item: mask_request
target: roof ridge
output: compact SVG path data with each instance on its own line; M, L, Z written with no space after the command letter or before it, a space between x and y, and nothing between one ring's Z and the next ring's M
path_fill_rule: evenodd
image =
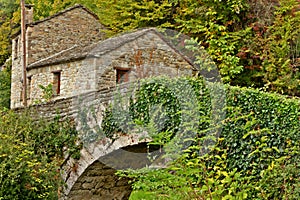
M40 23L47 21L60 15L70 11L77 8L81 8L90 14L97 20L99 20L99 17L93 12L84 6L80 4L75 4L74 6L67 8L54 14L44 18L44 19L39 20L25 25L27 26L25 27L32 26L33 26ZM13 39L18 36L21 32L21 29L11 35L12 40ZM100 21L99 22L103 27L105 27Z
M31 66L38 65L38 64L43 62L44 61L55 57L61 54L63 54L63 53L73 49L77 47L78 47L80 46L76 44L71 47L63 50L59 52L45 58L39 60L35 62L30 64L30 65L27 66L27 68L31 68Z
M77 8L81 8L90 14L98 20L99 20L99 17L93 12L84 6L80 4L75 4L74 6L70 7L56 13L45 18L41 20L40 20L27 24L27 26L33 26L40 23L47 21L58 16L75 9Z
M192 59L185 55L185 53L178 49L172 42L161 33L159 31L156 27L150 27L146 28L142 28L138 30L128 31L129 32L119 34L107 39L96 42L86 46L77 46L81 49L78 55L76 54L68 56L65 58L52 59L64 53L74 52L75 48L66 49L61 52L38 61L34 63L30 64L29 68L35 68L40 66L44 66L49 64L53 64L60 63L74 59L80 59L88 57L98 57L116 49L121 46L138 38L150 32L154 33L158 37L172 49L176 53L180 55L186 61L197 69Z
M104 45L108 43L110 43L114 41L115 46L109 49L108 49L104 52L102 52L102 54L106 54L106 53L111 51L125 44L142 36L143 35L147 34L147 33L152 31L157 32L156 28L155 27L151 27L149 28L143 28L136 30L130 30L113 36L104 40L99 41L91 45L89 45L89 47L93 46ZM97 46L96 49L92 49L92 51L88 53L87 57L88 56L95 56L97 57L99 55L95 55L95 50L99 48ZM127 38L127 40L125 41L120 40L120 38Z

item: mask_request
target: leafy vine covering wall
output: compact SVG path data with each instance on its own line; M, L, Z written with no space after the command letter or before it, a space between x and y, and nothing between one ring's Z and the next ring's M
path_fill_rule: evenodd
M159 78L144 81L126 108L115 110L118 106L113 104L111 108L106 111L102 126L105 133L108 137L112 137L118 132L122 131L130 134L130 130L135 130L139 127L145 127L152 139L149 144L159 145L166 153L165 157L172 157L174 150L183 152L164 169L157 171L146 170L138 171L128 171L124 174L136 180L134 194L140 197L149 193L153 195L166 195L166 199L176 196L180 198L187 198L182 194L187 193L189 198L220 198L224 197L241 199L252 198L264 199L289 197L298 198L300 194L299 189L299 151L300 145L299 141L300 125L299 121L300 113L300 99L289 99L284 96L262 92L258 90L226 86L226 104L224 108L226 115L222 121L221 134L215 139L215 145L209 147L208 154L203 154L204 148L207 148L207 137L211 136L213 115L223 114L215 111L209 88L201 78L183 78L175 79ZM178 91L185 90L181 86L184 81L188 82L193 88L198 100L197 104L193 105L201 114L189 121L182 121L183 112L191 112L191 110L183 110L178 100L178 95L171 89L172 85L178 86ZM190 146L184 149L176 145L176 134L183 136L185 140L191 140ZM192 128L188 131L183 132L189 136L180 135L179 131L184 131L179 127ZM277 184L269 179L281 180ZM197 137L192 137L191 132L195 132ZM119 114L127 111L126 115ZM153 113L153 107L157 112ZM190 126L195 121L194 125Z

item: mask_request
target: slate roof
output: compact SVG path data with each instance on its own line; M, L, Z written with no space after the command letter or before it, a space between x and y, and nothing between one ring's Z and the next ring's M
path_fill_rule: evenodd
M116 49L121 46L138 38L150 32L154 33L170 46L174 51L178 53L188 62L193 66L193 61L190 57L186 57L186 54L175 47L173 43L155 28L147 28L143 29L133 32L127 33L98 42L85 47L76 45L68 49L46 58L38 61L29 65L28 69L36 68L48 65L55 64L70 62L71 61L83 59L87 57L100 57L105 54Z

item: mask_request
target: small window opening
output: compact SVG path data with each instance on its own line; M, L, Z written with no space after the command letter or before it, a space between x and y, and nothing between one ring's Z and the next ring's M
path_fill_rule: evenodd
M54 96L60 95L61 79L61 71L54 71L52 72L53 74L53 92Z
M23 98L23 87L20 92L20 94L19 98L20 96L19 101L22 102Z
M20 96L19 101L22 102L23 100L23 88L24 90L23 85L23 79L24 78L20 79L20 94L19 98Z
M116 76L117 74L116 81L119 84L123 83L128 82L129 78L129 69L127 68L116 68L116 73L117 71Z
M19 38L15 39L14 48L14 58L15 60L18 56L18 47L19 39L17 39Z
M30 76L28 77L27 78L27 99L30 99L31 91L32 77Z

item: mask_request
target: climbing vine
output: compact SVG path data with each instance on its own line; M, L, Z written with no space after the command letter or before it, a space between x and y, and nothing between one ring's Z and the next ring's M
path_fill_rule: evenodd
M153 136L153 144L164 146L178 144L173 142L176 129L177 121L183 127L193 128L186 133L198 132L194 137L185 137L185 139L193 141L187 149L182 149L178 146L173 147L179 151L183 150L182 154L165 169L158 171L129 171L124 174L136 180L134 187L137 191L132 194L143 198L148 193L169 198L182 198L186 199L197 198L234 198L245 199L250 198L269 199L280 198L284 196L299 197L300 193L297 189L300 177L296 174L300 172L297 164L300 158L300 144L298 139L300 131L299 116L300 116L299 99L288 99L283 96L265 93L257 90L225 86L226 92L226 116L222 122L222 131L215 144L203 153L206 144L203 139L211 130L210 124L212 123L211 112L218 113L211 109L211 97L203 79L187 79L194 89L199 101L194 106L201 115L195 116L193 120L197 121L196 126L189 126L193 121L182 121L182 113L175 95L166 91L167 87L162 87L162 82L168 83L169 88L174 83L178 83L185 78L179 78L179 80L169 79L152 79L144 82L137 92L136 99L132 99L128 109L131 110L131 116L136 116L132 122L126 120L130 123L146 124L149 131L157 131ZM175 121L169 124L167 129L159 129L155 127L164 120L155 121L149 112L151 106L165 103L164 98L169 99L168 106L173 107L167 110L167 114L163 113L159 116L163 118L167 115L171 116L175 113L174 118L167 118ZM291 185L281 190L273 188L275 184L267 182L272 177L279 180L285 180L284 184ZM119 125L120 118L114 122L114 114L108 111L112 123L105 124L107 131L114 131L108 127ZM286 167L288 173L283 173L281 166ZM166 156L175 151L167 151ZM119 127L118 131L126 130ZM278 183L279 188L285 187ZM171 197L168 191L173 191ZM111 135L114 132L106 132Z

